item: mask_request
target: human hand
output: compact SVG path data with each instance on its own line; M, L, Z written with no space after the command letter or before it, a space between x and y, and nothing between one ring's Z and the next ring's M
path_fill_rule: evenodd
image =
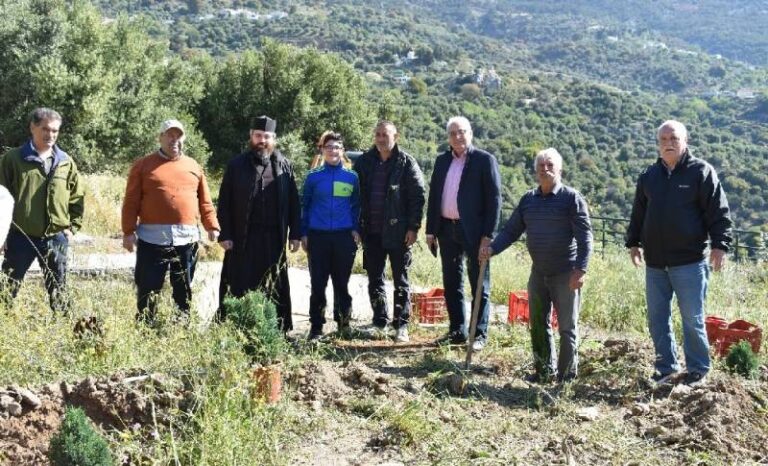
M70 241L73 239L74 235L71 229L67 228L68 229L63 230L63 234L64 234L68 241Z
M638 247L631 247L630 252L631 260L634 266L637 267L641 266L643 262L643 252L642 248Z
M219 236L219 231L217 230L210 230L206 233L208 233L208 240L211 242L216 242Z
M492 238L483 236L481 239L480 245L480 249L487 247L489 247L492 241Z
M571 273L569 281L569 286L570 290L574 291L582 288L585 281L586 272L582 270L578 269L574 269Z
M219 246L226 251L228 251L232 249L234 245L233 241L231 240L224 240L218 242Z
M726 253L723 249L712 248L710 252L710 263L712 267L715 272L719 272L723 267L727 259Z
M406 233L405 238L405 243L406 247L410 247L411 246L416 242L417 238L417 232L412 230L408 230Z
M357 231L353 230L351 233L351 234L356 245L359 245L361 241L361 239L360 235Z
M122 244L123 248L129 252L133 252L134 251L134 247L136 243L136 237L135 233L131 233L131 234L124 235L122 239Z
M490 259L493 254L493 250L491 246L487 246L485 247L481 247L479 250L478 260L481 261L486 261Z
M306 253L308 253L309 246L308 245L308 238L307 236L303 236L300 241L302 250Z

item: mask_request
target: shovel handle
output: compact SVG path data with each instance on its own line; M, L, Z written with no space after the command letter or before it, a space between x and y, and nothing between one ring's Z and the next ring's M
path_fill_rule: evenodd
M473 304L472 313L470 321L470 328L469 337L467 341L467 351L465 363L465 368L468 372L470 368L472 357L472 348L475 340L477 323L479 315L484 278L488 264L487 258L480 261L479 268L479 273L477 279L477 284Z

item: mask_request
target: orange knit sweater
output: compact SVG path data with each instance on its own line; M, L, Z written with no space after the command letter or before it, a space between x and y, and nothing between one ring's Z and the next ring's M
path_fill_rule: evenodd
M200 217L205 230L220 230L204 173L199 164L190 157L183 155L175 160L169 160L155 152L138 159L133 165L129 174L122 210L122 228L124 235L135 233L137 223L147 224L184 225L195 225Z

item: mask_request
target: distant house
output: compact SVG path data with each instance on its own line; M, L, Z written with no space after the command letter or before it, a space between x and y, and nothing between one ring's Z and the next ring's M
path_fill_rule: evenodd
M392 79L395 83L402 85L406 85L411 79L411 77L409 76L403 75L401 76L393 76Z
M741 88L743 89L739 89L736 93L736 97L742 99L747 100L751 100L756 98L756 93L754 89L748 88Z
M486 71L484 68L477 68L472 77L472 82L483 88L488 92L494 92L502 88L502 79L499 77L494 68L492 68Z

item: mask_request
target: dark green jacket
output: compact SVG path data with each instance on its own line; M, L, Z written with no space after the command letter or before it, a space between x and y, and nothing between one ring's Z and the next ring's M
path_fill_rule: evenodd
M84 208L84 188L74 161L56 145L53 150L53 162L50 172L46 175L41 159L30 141L20 147L10 151L0 158L0 183L8 189L14 199L13 227L32 237L47 237L58 233L68 228L74 233L81 228Z

